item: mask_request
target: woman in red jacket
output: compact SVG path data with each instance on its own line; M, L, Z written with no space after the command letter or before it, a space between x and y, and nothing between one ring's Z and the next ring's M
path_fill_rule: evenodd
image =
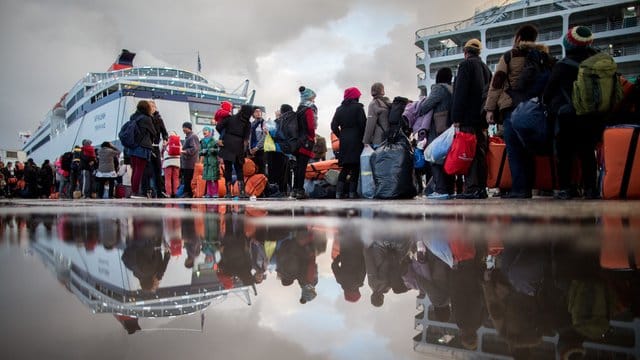
M301 101L297 109L298 123L303 126L299 129L300 136L298 140L300 145L296 155L296 169L294 178L293 191L292 195L298 199L303 199L307 198L303 187L306 169L309 160L314 157L313 149L315 142L315 129L317 125L317 108L315 104L316 93L311 89L301 86L299 89Z

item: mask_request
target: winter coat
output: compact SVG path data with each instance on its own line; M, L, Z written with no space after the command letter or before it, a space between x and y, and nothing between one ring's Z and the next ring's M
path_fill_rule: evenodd
M377 96L372 100L368 106L366 126L364 135L362 140L363 144L374 145L378 145L382 143L385 132L388 130L389 126L388 117L391 104L388 98L381 96Z
M483 94L491 78L491 72L485 63L477 56L471 55L459 64L454 85L453 100L451 111L451 116L452 122L460 123L461 126L469 126L479 128L488 126L482 114L483 98Z
M101 147L98 151L98 173L103 174L113 174L107 177L116 177L116 167L114 161L118 161L118 159L120 152L116 149L109 147Z
M223 160L234 162L237 160L243 161L245 156L245 144L249 141L251 127L249 121L253 108L252 106L243 105L239 113L225 118L216 125L216 129L221 135L221 139L223 143L220 150L219 155Z
M218 148L217 141L212 137L208 138L203 138L200 142L200 150L199 154L202 159L203 167L203 171L202 180L219 180Z
M535 49L548 54L548 48L546 45L525 41L521 41L519 44L509 51L511 58L508 65L505 59L505 55L501 56L490 84L484 109L487 111L500 111L513 109L516 105L509 93L517 87L518 79L524 68L527 54L530 50Z
M159 145L161 140L167 140L169 135L167 131L163 120L159 112L157 111L153 114L152 118L152 122L156 131L156 136L152 139L154 144Z
M406 105L403 115L407 120L408 124L411 128L412 132L416 134L421 130L427 130L431 128L433 112L428 112L422 115L419 115L419 109L426 100L426 96L417 101L413 102Z
M304 111L304 120L306 124L306 129L307 131L303 139L298 139L300 144L304 141L313 145L315 144L315 130L317 123L317 108L314 103L309 106L309 104L300 104L297 111ZM310 158L316 157L312 150L313 146L312 145L310 150L302 146L298 147L298 153L302 155L306 156Z
M153 147L153 140L157 135L152 118L148 115L147 115L137 111L131 116L131 120L137 121L137 126L139 127L141 135L137 146L129 151L128 155L149 160L151 155L151 151Z
M191 132L186 136L182 150L185 152L181 156L181 169L194 169L195 165L198 160L198 154L200 150L200 145L199 140L197 136L194 132Z
M331 267L336 280L344 290L354 290L363 286L364 279L366 274L366 270L363 252L364 247L362 242L358 239L350 239L348 238L340 241L340 252L333 260Z
M264 119L260 118L255 120L251 125L250 142L250 149L257 148L258 151L263 150L266 132L263 127L264 125Z
M81 149L81 153L80 157L81 161L81 170L94 170L96 165L97 158L96 157L96 152L95 148L91 145L83 145Z
M365 130L367 119L362 104L355 99L348 99L343 101L341 105L337 108L331 124L331 130L340 139L339 160L339 165L359 164L362 151L364 146L362 142Z
M543 102L548 105L550 113L557 114L561 106L567 104L568 102L563 93L563 89L570 100L573 92L573 84L577 77L579 68L565 63L561 60L554 65L543 95ZM567 52L566 58L580 63L589 57L596 54L596 50L587 47L577 48Z
M401 293L406 290L402 276L405 272L408 262L404 261L407 257L409 246L408 241L396 239L388 239L384 240L376 240L370 245L365 248L364 253L368 284L374 293L385 293L392 289L397 293Z
M431 91L427 98L422 102L420 104L418 116L426 115L429 111L433 110L434 114L450 110L452 104L453 94L453 88L451 85L444 83L438 83L431 86Z

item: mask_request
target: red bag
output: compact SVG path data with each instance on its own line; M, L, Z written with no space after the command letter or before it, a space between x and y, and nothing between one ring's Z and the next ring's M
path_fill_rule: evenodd
M180 137L177 135L170 135L168 139L167 148L167 152L169 156L179 156L181 151L181 146Z
M463 175L467 174L475 155L477 140L475 134L457 131L455 135L451 148L445 160L444 167L445 172L450 175Z

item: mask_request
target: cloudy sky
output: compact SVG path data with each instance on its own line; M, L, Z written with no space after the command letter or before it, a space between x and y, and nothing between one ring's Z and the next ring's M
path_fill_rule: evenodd
M418 94L416 78L415 55L420 50L414 45L416 29L469 17L482 0L329 0L319 1L297 0L184 0L180 1L158 0L0 0L0 44L3 70L0 74L0 102L1 116L0 149L19 148L18 131L33 130L51 108L85 73L105 71L123 47L137 54L134 64L176 67L195 71L198 50L202 60L202 74L232 90L248 78L256 92L256 103L266 106L270 118L281 103L298 104L298 86L305 85L316 91L319 110L319 133L328 137L331 117L342 99L344 88L358 86L363 93L362 102L368 104L370 84L377 81L384 82L389 97L397 95L416 98Z

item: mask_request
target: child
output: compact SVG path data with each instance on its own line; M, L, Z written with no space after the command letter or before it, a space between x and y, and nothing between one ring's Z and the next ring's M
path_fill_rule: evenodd
M203 138L200 142L200 161L203 165L203 173L202 178L206 183L204 198L218 198L218 183L219 175L218 152L218 148L217 139L214 139L212 128L207 126L203 128Z
M165 180L165 193L174 199L176 196L180 181L179 175L180 171L180 154L182 148L179 135L174 131L170 131L167 144L164 150L162 167L163 165Z

